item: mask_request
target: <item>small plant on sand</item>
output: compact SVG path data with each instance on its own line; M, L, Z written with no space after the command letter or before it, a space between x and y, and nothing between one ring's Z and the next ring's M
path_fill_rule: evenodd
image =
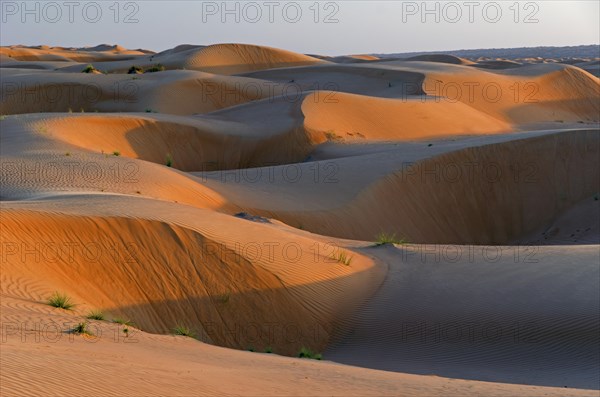
M338 135L332 130L325 132L325 137L329 140L334 141L338 141L342 139L342 137Z
M72 303L71 298L69 297L65 294L57 292L54 292L52 296L47 301L48 305L58 308L61 308L67 310L72 310L72 309L75 305L76 304Z
M134 323L131 320L122 318L115 318L111 321L114 323L120 324L126 326L133 326Z
M394 233L390 234L384 232L380 232L376 237L376 243L375 241L376 246L379 246L387 244L404 244L406 243L405 239L398 239Z
M173 334L176 335L190 337L194 339L195 335L193 331L187 327L182 325L177 325L173 330Z
M4 115L0 115L0 121L2 121L6 119L6 116Z
M113 151L112 155L113 153L113 155L118 157L118 155L119 157L121 153L118 151Z
M264 352L269 354L273 353L273 351L271 347L266 347Z
M166 159L166 164L164 164L168 167L172 167L173 163L173 160L171 154L167 154Z
M72 107L71 109L69 106L68 111L68 113L73 113Z
M128 74L140 74L144 72L143 68L135 65L132 65L128 71Z
M86 317L88 319L95 320L99 320L101 321L105 319L104 315L101 311L97 310L91 310Z
M78 323L75 327L71 329L71 332L77 334L83 334L91 336L93 336L93 334L89 329L87 320L86 322L82 322Z
M248 346L246 350L250 352L254 352L255 350L253 346Z
M320 360L322 359L322 355L317 353L315 353L309 349L304 347L303 346L298 355L299 358L306 358Z
M352 256L348 255L345 251L341 250L337 250L337 251L331 254L329 258L333 260L348 266L351 264L352 260Z
M92 64L88 64L82 71L82 73L92 73L97 70L95 68Z
M66 156L68 157L72 155L71 154L70 152L66 152L65 155Z
M145 73L149 73L165 71L166 70L164 66L159 63L157 64L156 64L146 70Z
M223 294L222 294L218 296L218 298L219 302L224 303L228 303L230 298L230 293L228 292Z
M125 337L128 337L129 335L129 329L128 327L124 327L122 331L125 335Z

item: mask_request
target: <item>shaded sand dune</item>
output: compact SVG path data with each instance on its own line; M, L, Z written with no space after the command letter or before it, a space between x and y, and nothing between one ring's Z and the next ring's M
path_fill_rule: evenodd
M425 243L449 243L506 244L545 225L564 210L599 191L600 170L599 130L562 131L555 131L536 136L526 133L507 142L506 136L464 140L407 146L364 154L359 153L336 159L329 158L321 161L234 174L219 172L199 174L212 189L249 212L277 218L289 224L326 235L372 241L379 232L393 233L412 242ZM276 195L278 200L268 199Z
M474 62L456 56L443 54L426 54L428 55L423 55L411 57L404 60L409 61L422 61L444 63L460 65L470 65Z
M599 383L599 295L600 80L591 73L598 67L591 59L465 59L441 54L405 59L378 58L366 55L310 56L268 47L241 44L183 45L158 53L106 45L84 48L11 46L0 48L0 279L1 395L68 395L82 392L95 395L399 395L598 396ZM77 305L70 311L49 307L47 300L55 290L66 293ZM291 358L306 349L323 356L324 361ZM74 334L71 328L86 321L95 336ZM197 340L169 335L177 327L189 328ZM85 319L92 309L104 312L105 321ZM376 246L372 241L407 241L412 244ZM157 72L127 74L133 65ZM96 70L80 73L92 62ZM109 322L120 318L131 326Z
M390 267L385 282L369 303L351 320L353 331L343 336L326 351L326 356L343 363L391 371L485 380L493 382L524 383L560 387L598 389L600 378L597 368L600 354L597 338L600 327L598 315L600 298L598 286L600 255L596 246L551 247L451 246L424 245L420 246L373 248L364 251L385 258Z
M600 244L600 206L598 200L598 192L593 196L585 199L571 207L551 222L533 233L519 240L516 244L523 245L596 245Z
M493 383L396 373L342 365L332 362L290 358L269 354L252 353L226 349L197 342L188 338L149 334L130 327L130 337L124 338L121 326L94 321L93 328L96 334L106 336L99 338L89 338L60 333L51 326L57 324L72 324L79 320L76 316L40 304L3 296L2 315L13 315L30 320L32 324L41 324L37 333L33 325L27 326L28 338L22 342L11 322L2 327L2 370L0 376L3 391L26 391L33 395L63 396L77 394L84 388L89 395L107 396L140 395L150 396L229 395L262 395L269 396L296 395L308 391L315 395L373 396L441 396L469 394L510 397L517 395L538 396L595 396L595 391Z
M39 72L33 75L30 70L14 69L9 68L2 72L3 95L0 100L0 113L5 114L13 114L47 112L120 112L124 111L137 112L156 112L181 115L189 115L197 113L206 113L254 100L271 99L283 93L286 88L285 84L267 84L263 81L249 78L216 75L192 71L165 72L139 75L97 74ZM297 90L291 92L296 96Z
M69 57L69 53L65 55L44 55L34 49L24 49L20 51L29 55L18 56L14 49L3 47L4 54L3 61L7 61L6 56L10 56L9 60L16 59L26 61L76 61L81 63L75 65L67 64L59 71L79 73L88 63L94 63L95 68L108 73L126 73L131 66L135 65L146 69L159 64L170 70L195 70L224 75L228 75L266 69L327 63L327 61L305 55L271 47L241 44L216 44L218 45L200 46L185 45L159 53L134 52L125 56L119 56L113 51L108 51L97 53L86 52Z

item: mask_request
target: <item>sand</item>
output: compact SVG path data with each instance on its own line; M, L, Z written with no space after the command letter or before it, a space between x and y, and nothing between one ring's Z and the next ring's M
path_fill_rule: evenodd
M107 45L85 48L11 46L0 48L0 67L3 92L0 101L0 255L1 395L65 395L85 392L90 395L400 395L595 396L600 388L598 338L600 186L600 79L577 65L484 59L475 61L442 54L390 60L369 55L326 57L252 45L224 44L207 46L184 45L159 53ZM67 294L77 305L70 311L46 304L55 291ZM160 63L165 71L127 74L132 65L147 69ZM91 335L73 334L72 327L87 321ZM322 361L296 357L304 348L322 356ZM374 244L381 232L394 237L396 244ZM172 336L176 327L189 329L193 337ZM102 311L104 320L86 320L89 311ZM97 72L80 73L91 63ZM131 320L131 325L113 323L114 319Z

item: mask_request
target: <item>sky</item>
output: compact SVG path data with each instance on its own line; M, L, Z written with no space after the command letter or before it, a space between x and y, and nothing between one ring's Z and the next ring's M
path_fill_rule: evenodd
M182 44L250 43L275 47L303 53L330 55L370 53L392 53L465 49L579 45L600 43L600 2L596 0L486 1L372 1L368 0L316 1L117 1L21 1L0 0L0 45L42 45L74 47L93 46L99 44L115 44L134 49L141 48L160 51Z

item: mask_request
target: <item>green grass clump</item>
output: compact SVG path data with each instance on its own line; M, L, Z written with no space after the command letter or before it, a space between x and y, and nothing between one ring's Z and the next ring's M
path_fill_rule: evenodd
M94 311L90 311L86 317L88 319L97 320L101 320L99 321L105 320L104 314L101 311L97 310L92 310Z
M338 141L342 139L342 137L336 134L334 131L330 130L330 131L325 132L325 135L328 140L333 141Z
M58 292L54 292L54 293L48 300L48 305L58 308L61 308L67 310L72 310L72 309L75 305L76 304L72 303L71 298L64 294Z
M271 347L266 347L265 349L265 353L271 354L272 352L273 354L273 351Z
M164 66L159 63L157 64L156 64L146 70L145 73L149 73L165 71L166 70Z
M111 321L114 323L115 323L127 326L133 326L134 323L131 320L122 318L115 318Z
M88 64L82 71L82 73L91 73L97 70L95 68L92 64Z
M172 167L173 163L173 160L171 154L167 154L166 159L166 166L168 167Z
M322 354L315 353L309 349L304 347L300 350L300 351L298 355L299 358L307 358L311 359L320 360L322 359Z
M352 256L348 255L345 251L339 250L331 254L330 259L334 260L347 266L351 264L352 260Z
M93 337L93 333L89 330L88 323L86 322L79 322L75 327L71 329L71 332L77 334L85 334Z
M6 116L4 115L0 115L0 121L2 121L6 119Z
M194 339L195 335L193 331L187 327L182 325L177 325L173 330L173 334L176 335L190 337Z
M406 240L404 239L398 239L394 233L390 234L384 232L380 232L376 237L376 246L379 246L387 244L406 244Z
M144 72L143 68L135 65L132 65L128 71L128 74L140 74Z
M121 153L118 151L113 151L112 155L113 153L113 155L118 157L118 155L119 157Z

